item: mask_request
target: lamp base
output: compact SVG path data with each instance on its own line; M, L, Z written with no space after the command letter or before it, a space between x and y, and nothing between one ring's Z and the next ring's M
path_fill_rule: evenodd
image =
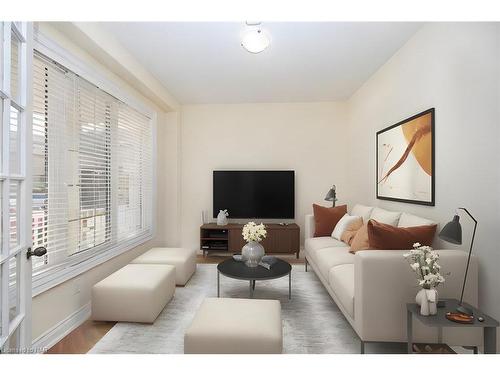
M464 314L468 315L473 316L473 310L464 306L460 304L456 309L456 311L457 311Z

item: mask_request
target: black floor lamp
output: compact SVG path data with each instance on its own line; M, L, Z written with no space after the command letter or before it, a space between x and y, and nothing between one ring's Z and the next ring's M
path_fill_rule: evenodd
M453 219L453 220L446 224L439 234L439 237L444 240L451 243L461 245L462 243L462 230L460 222L459 223L460 218L458 214L456 214ZM473 311L467 307L463 306L463 298L467 277L472 250L477 226L477 221L470 213L466 208L460 207L459 210L465 211L468 215L474 222L474 228L471 242L468 256L460 300L458 308L457 306L457 311L468 315L472 315Z

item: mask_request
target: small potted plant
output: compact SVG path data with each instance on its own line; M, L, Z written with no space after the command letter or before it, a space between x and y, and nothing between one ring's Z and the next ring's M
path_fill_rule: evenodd
M257 267L262 258L265 254L264 247L259 243L266 237L267 233L264 223L258 225L254 222L250 222L243 226L242 235L247 244L243 246L242 251L242 259L248 267Z
M421 314L425 316L431 315L435 315L437 311L438 294L436 288L446 280L440 273L439 256L430 246L423 246L419 243L415 243L409 253L404 254L404 257L409 261L411 269L415 272L418 284L422 289L416 294L416 302L421 308Z

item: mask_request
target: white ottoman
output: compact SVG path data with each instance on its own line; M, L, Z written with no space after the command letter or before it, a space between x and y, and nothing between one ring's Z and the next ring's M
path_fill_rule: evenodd
M166 264L174 266L176 270L176 285L185 285L194 273L196 269L196 252L197 251L183 248L161 248L153 248L136 258L130 263L135 264Z
M223 298L208 298L202 303L184 337L184 353L189 354L249 354L282 353L282 327L280 302L275 300L236 299Z
M129 264L109 276L92 287L92 319L104 321L120 321L152 323L174 295L175 287L175 267L168 265Z

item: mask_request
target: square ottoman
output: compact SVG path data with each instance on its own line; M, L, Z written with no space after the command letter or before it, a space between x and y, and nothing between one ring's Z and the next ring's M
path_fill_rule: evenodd
M282 352L282 326L280 301L274 300L240 299L220 298L207 298L200 306L190 326L185 333L184 340L184 353L189 354L259 354L272 353L276 354Z
M194 273L196 269L196 252L197 251L183 248L162 248L159 247L151 249L133 260L130 264L166 264L174 266L176 270L176 284L181 286L185 285Z
M92 319L103 321L119 321L153 323L159 314L174 295L175 287L175 267L168 265L128 264L96 284L92 287Z

